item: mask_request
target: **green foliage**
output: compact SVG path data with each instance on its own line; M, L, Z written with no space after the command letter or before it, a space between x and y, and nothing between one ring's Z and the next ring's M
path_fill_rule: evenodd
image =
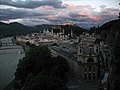
M53 76L49 73L47 72L49 71L44 70L39 73L33 78L32 79L29 83L30 84L25 84L25 86L24 90L60 90L61 87L63 87L63 85L62 81L60 77Z
M64 25L66 26L61 26L64 28L66 36L69 32L71 35L71 29L73 33L78 36L84 32L85 30L86 32L86 30L76 25L72 25L70 26L68 25Z
M66 90L65 84L66 82L66 71L67 73L69 68L68 64L65 59L59 56L57 57L51 57L51 54L49 50L46 46L37 46L39 47L34 47L30 49L30 50L26 52L26 54L24 58L20 60L15 74L15 79L18 81L20 81L20 85L19 86L17 82L16 85L16 87L21 86L22 89L23 87L23 90Z
M51 30L54 25L49 25L45 24L41 25L38 25L34 27L31 27L25 26L21 24L16 22L8 24L7 24L0 22L0 35L4 35L4 37L9 36L24 35L36 32L42 31L45 30L43 29L48 30L46 29ZM73 33L78 36L79 35L84 31L86 30L78 26L74 25L68 26L70 25L64 25L66 26L61 25L60 28L61 26L63 30L63 27L65 29L65 33L66 35L71 32L72 29L73 31ZM59 29L55 29L54 32L56 33L61 31Z

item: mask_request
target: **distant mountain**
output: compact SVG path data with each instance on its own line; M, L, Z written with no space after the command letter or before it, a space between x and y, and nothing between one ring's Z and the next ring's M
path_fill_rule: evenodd
M46 29L51 30L54 25L47 24L39 25L32 27L26 26L17 22L15 22L8 24L1 22L0 23L0 35L7 36L23 35L30 33L39 32L39 31L48 30ZM79 35L87 29L84 29L76 25L70 25L72 26L66 25L58 25L63 29L64 27L65 32L70 33L71 31L72 30L74 34L78 36Z
M10 36L19 35L31 33L35 32L35 28L26 26L16 22L8 24L1 22L0 23L0 35L6 36Z

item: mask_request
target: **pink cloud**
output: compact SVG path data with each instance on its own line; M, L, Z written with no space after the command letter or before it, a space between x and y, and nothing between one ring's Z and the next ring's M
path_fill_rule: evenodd
M49 15L47 18L49 20L62 20L62 18L57 17Z
M87 17L88 15L88 13L86 12L79 12L78 15L80 16Z
M86 12L80 12L79 14L80 16L89 18L89 19L97 21L101 19L100 16L94 16L90 15Z
M46 6L48 5L39 7L40 10L45 10L43 11L49 10L53 9L51 10L56 9L54 7L50 6Z
M89 16L90 19L96 21L102 20L101 19L101 18L97 16Z

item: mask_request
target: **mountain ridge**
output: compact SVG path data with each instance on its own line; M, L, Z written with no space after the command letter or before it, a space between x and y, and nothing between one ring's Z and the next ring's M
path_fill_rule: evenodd
M38 25L32 27L21 24L22 23L15 22L7 24L2 22L0 22L0 35L9 36L23 35L31 33L38 32L45 30L48 30L46 29L51 30L54 25L50 24L46 24ZM77 34L75 35L80 35L82 32L86 30L86 29L80 27L76 25L68 26L70 25L59 25L64 28L65 28L66 32L68 29L68 33L71 29L73 29L73 33Z

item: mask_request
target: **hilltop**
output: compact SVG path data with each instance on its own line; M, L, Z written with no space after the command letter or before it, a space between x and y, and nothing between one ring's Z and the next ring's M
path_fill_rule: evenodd
M109 85L108 83L109 88L112 88L109 90L119 90L120 88L120 76L119 78L120 72L120 19L116 19L118 20L113 20L108 22L104 24L98 28L95 28L95 27L91 29L91 32L94 32L101 37L101 39L105 40L108 45L111 49L112 54L113 58L111 62L109 63L110 65L110 70ZM114 84L113 82L114 80Z
M2 35L6 37L7 36L21 35L21 34L25 35L23 34L33 33L34 32L34 28L26 26L16 22L8 24L0 22L0 35Z
M6 36L10 36L23 35L32 33L42 31L45 29L45 30L49 29L47 30L51 30L54 25L45 24L41 25L34 26L32 27L23 25L23 24L16 22L15 22L8 24L1 22L0 23L0 35L2 35L6 37ZM65 29L66 32L71 32L69 31L73 30L73 33L78 36L79 35L84 31L87 29L84 29L76 25L68 26L70 25L60 25L61 27Z

